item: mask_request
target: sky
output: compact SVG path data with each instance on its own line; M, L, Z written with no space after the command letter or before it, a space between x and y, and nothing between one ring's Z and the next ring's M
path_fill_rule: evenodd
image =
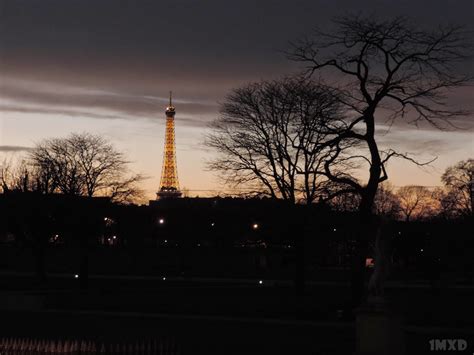
M462 24L473 33L472 18L474 3L470 0L445 1L365 0L354 1L292 0L187 1L99 0L0 0L0 155L18 157L44 138L63 137L73 132L87 132L103 135L129 157L133 170L148 177L143 184L147 197L153 200L159 185L163 150L165 114L168 92L173 91L176 110L176 136L178 171L181 188L189 190L191 195L203 195L225 191L213 172L206 170L206 163L215 154L202 145L210 122L218 116L219 104L231 90L248 82L276 78L299 71L299 67L281 53L289 48L289 43L310 34L315 26L327 27L334 16L357 13L376 16L409 16L422 27L432 27L441 24ZM414 154L422 160L438 157L432 165L421 169L406 161L394 161L387 167L391 183L396 186L411 184L434 186L440 184L440 176L446 167L474 155L472 116L462 122L466 130L444 132L428 127L419 128L402 124L396 125L387 133L380 134L380 144ZM474 88L467 87L455 92L449 100L452 105L473 108ZM468 62L461 70L472 71L473 64Z

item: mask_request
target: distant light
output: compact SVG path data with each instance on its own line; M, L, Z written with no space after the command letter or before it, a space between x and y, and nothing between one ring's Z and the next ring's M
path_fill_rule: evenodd
M164 239L164 243L167 243L169 241L165 240Z
M78 279L76 278L79 278L79 276L80 275L76 274L75 273L74 278Z
M166 281L166 277L162 277L162 280L165 281Z
M104 221L107 221L109 219L106 217L104 217Z
M332 230L335 232L338 230L335 228Z
M111 237L115 240L116 238L116 236Z
M424 250L425 249L420 249L420 252L423 252Z
M165 220L162 218L160 219L159 220L159 224L164 224Z
M212 221L211 226L214 227L215 225L214 221L213 223Z
M255 222L252 226L253 229L255 230L259 228L259 225L256 223Z
M291 245L286 246L289 248L291 248Z
M196 245L199 247L202 245L199 243Z
M263 280L259 280L259 284L262 285L263 284Z

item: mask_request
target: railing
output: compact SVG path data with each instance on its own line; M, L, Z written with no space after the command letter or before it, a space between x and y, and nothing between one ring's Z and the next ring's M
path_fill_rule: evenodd
M0 338L0 354L4 355L37 354L123 354L146 355L156 354L157 355L176 355L181 354L180 348L174 339L164 338L148 340L142 340L126 342L112 342L88 340L84 339L79 340L75 339L64 339L60 340L48 339L18 338Z

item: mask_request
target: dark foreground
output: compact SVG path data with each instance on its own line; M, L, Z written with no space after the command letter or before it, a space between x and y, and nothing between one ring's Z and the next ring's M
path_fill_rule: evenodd
M73 275L50 278L48 284L42 289L26 287L35 282L28 277L2 275L3 288L0 333L2 338L21 338L67 340L75 339L107 344L131 344L163 339L174 344L181 354L353 354L356 348L355 321L341 316L349 292L345 283L311 283L306 289L304 295L297 295L292 286L264 279L262 285L256 280L202 280L131 278L91 278L88 291L80 290ZM431 353L429 340L434 339L465 339L468 343L467 353L472 354L474 345L474 289L468 286L452 286L434 290L425 284L406 285L394 283L387 288L387 296L393 309L402 316L408 354Z

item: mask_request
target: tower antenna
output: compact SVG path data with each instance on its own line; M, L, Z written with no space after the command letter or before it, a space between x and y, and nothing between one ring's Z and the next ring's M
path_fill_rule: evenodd
M169 105L171 108L172 104L172 91L170 91L169 94Z

